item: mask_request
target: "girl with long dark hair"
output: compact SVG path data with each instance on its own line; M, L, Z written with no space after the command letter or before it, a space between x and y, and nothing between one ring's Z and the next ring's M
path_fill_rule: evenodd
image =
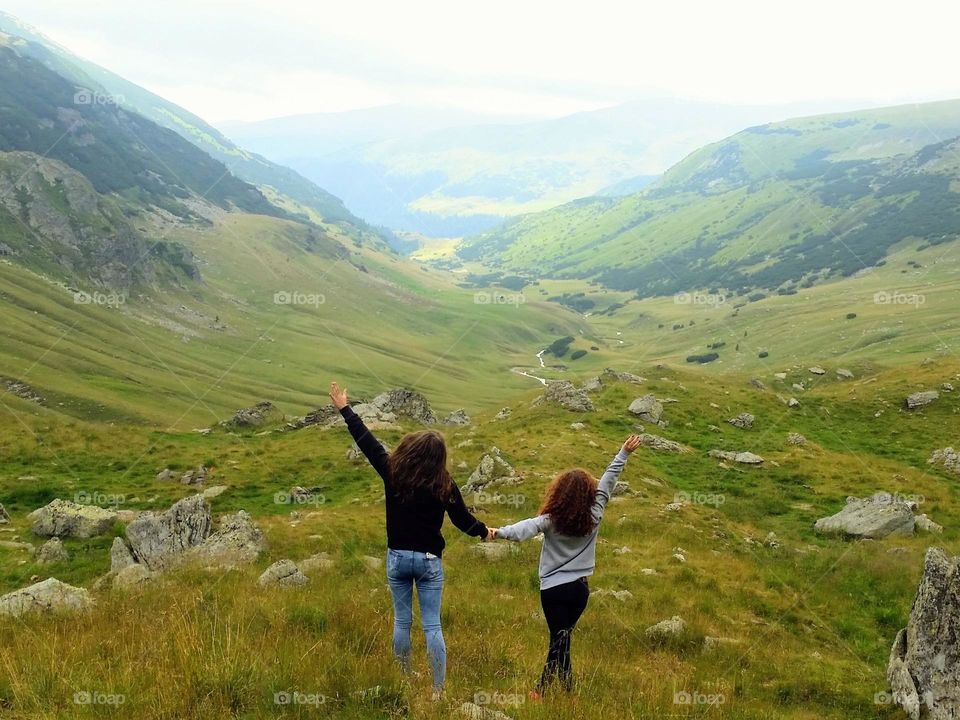
M434 697L439 698L444 686L446 670L446 649L441 627L440 612L444 576L441 557L446 543L440 531L446 514L463 533L485 540L493 538L493 532L471 514L447 469L447 452L444 437L434 430L415 431L404 436L394 451L388 454L349 405L346 391L333 382L330 387L331 400L344 419L355 442L384 482L388 547L387 558L387 576L394 607L393 651L405 672L410 672L413 590L416 586L433 679Z

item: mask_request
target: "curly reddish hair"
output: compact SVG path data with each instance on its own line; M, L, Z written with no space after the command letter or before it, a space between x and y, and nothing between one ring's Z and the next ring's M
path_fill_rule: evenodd
M597 480L585 469L577 468L563 472L556 477L546 491L540 514L549 516L553 527L560 534L571 537L581 537L590 534L595 528L595 522L591 511L596 498Z

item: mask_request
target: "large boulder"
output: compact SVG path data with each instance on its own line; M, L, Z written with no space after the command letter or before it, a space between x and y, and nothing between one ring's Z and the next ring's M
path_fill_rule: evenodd
M892 535L913 535L915 526L914 509L912 505L893 496L881 493L872 497L862 498L849 497L845 506L834 515L817 520L814 526L816 532L824 534L835 534L858 538L878 539Z
M926 391L910 394L905 400L905 405L907 409L912 410L924 407L936 401L939 397L939 392L935 391Z
M906 628L899 631L893 644L887 670L887 678L891 688L894 702L900 705L912 720L919 720L923 711L932 720L954 720L960 716L960 604L960 556L949 558L943 549L934 547L927 551L923 573Z
M341 420L340 412L331 404L319 407L306 415L289 422L286 426L286 430L294 430L312 426L329 426Z
M928 464L938 465L942 466L945 470L956 475L960 475L960 452L951 447L939 449L934 451L928 461Z
M29 612L74 611L89 609L93 604L93 599L86 589L70 586L53 577L28 587L0 596L0 615L19 616Z
M576 412L594 412L594 405L583 389L577 388L569 381L556 381L548 383L544 395L538 399L537 403L547 402L560 405L564 409Z
M238 429L247 428L258 428L270 424L278 423L283 420L283 414L274 404L268 401L261 401L254 406L237 410L230 420L223 423L226 427Z
M470 476L463 489L469 492L474 492L494 482L513 481L517 479L514 468L501 456L500 450L496 447L492 447L490 451L482 457L477 467Z
M112 545L110 554L111 564L111 572L116 573L128 566L137 564L129 548L122 538L115 537Z
M88 538L108 532L113 526L117 518L117 512L92 505L77 504L71 501L56 499L45 506L31 513L28 517L33 523L32 529L35 534L44 537L61 537Z
M628 408L629 412L637 416L644 421L656 424L660 424L662 420L663 410L663 405L654 395L648 394L632 401Z
M164 570L187 551L201 544L211 533L212 521L210 509L202 495L194 495L179 501L165 512L145 512L127 526L126 533L134 559L151 570Z
M376 396L370 403L384 413L410 418L422 424L438 424L438 419L425 396L415 391L404 389L394 389Z
M189 551L189 557L198 559L207 564L223 567L231 567L256 561L261 553L266 550L266 541L260 528L255 525L247 512L241 510L236 513L222 517L218 528L198 546Z
M136 563L128 566L121 569L114 574L112 585L113 589L124 591L138 589L155 579L158 574L151 571L144 566Z

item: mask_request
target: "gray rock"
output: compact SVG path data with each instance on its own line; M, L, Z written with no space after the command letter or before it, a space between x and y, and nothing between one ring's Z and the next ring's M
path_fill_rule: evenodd
M580 422L573 422L575 423L571 423L570 428L574 430L579 431L585 429L586 425L584 423Z
M645 382L645 378L629 372L623 372L610 368L606 368L603 372L603 377L611 378L617 381L635 384L641 384Z
M394 389L376 396L370 403L381 412L389 415L407 417L423 424L438 424L438 419L425 396L415 391L404 389Z
M262 401L251 407L237 410L231 419L223 423L226 427L237 429L252 428L259 428L265 425L282 421L284 416L279 409L272 403L268 401Z
M691 452L691 449L677 442L649 433L641 433L638 437L640 438L641 444L645 447L655 450L683 454Z
M202 465L195 468L197 469L186 471L181 477L180 483L187 485L198 485L204 483L207 477L208 472L206 468Z
M946 392L954 392L954 386L948 382L943 382L940 387L941 391Z
M306 585L310 580L301 571L294 562L288 559L284 559L276 562L269 566L261 575L258 580L258 584L263 587L276 586L285 587Z
M960 717L960 638L957 631L960 626L960 557L949 558L943 549L934 547L927 551L923 573L911 611L907 627L899 631L892 647L887 670L887 677L894 699L913 720L919 720L923 711L930 720L953 720Z
M826 370L819 366L813 366L809 368L809 372L815 375L821 376L825 374Z
M836 372L837 377L841 379L854 379L854 374L850 370L842 368L838 368Z
M45 565L69 561L69 555L58 537L53 537L41 546L37 553L36 557L38 564Z
M631 487L628 481L622 481L618 480L613 488L612 495L616 497L618 496L622 496L631 494Z
M941 465L946 471L960 476L960 452L956 451L953 447L947 447L934 451L928 461L928 464Z
M177 478L177 473L168 468L166 468L158 473L155 478L158 481L163 482L172 481Z
M660 424L663 414L663 405L655 396L649 394L633 400L628 408L629 412L639 417L644 421L656 424Z
M790 432L787 437L787 443L794 446L804 446L807 444L807 440L802 434L794 432Z
M225 485L216 485L205 489L201 494L203 498L208 500L217 497L227 491L229 487Z
M75 611L87 610L93 606L94 600L86 589L71 586L51 577L28 587L0 596L0 614L16 617L32 612Z
M133 564L122 568L115 573L112 586L115 590L127 591L137 589L154 580L157 574L151 571L142 565L138 564Z
M759 378L753 377L750 381L751 386L759 390L766 390L766 385Z
M736 427L743 429L751 429L755 420L754 415L744 412L728 420L728 423Z
M584 390L576 388L570 381L555 381L549 383L545 392L538 402L548 402L560 405L564 409L576 412L594 412L594 405Z
M61 537L88 538L108 532L117 519L117 512L92 505L83 505L59 499L55 499L46 506L31 513L28 517L33 523L32 530L37 535L47 537Z
M113 542L110 555L111 561L111 572L117 573L124 568L136 563L130 550L122 538L116 537Z
M489 453L484 455L464 486L464 491L475 492L491 483L517 479L514 468L502 457L498 448L492 447Z
M814 527L815 531L822 534L835 534L858 538L878 539L892 535L910 535L914 533L915 521L913 510L909 504L889 495L879 494L868 498L848 498L846 504L842 510L834 515L817 520Z
M943 527L931 519L925 514L920 514L915 516L915 527L919 530L934 533L943 533Z
M598 375L585 381L581 387L582 390L586 392L597 392L601 390L603 386L601 378Z
M472 702L464 702L457 711L459 715L467 720L512 720L512 718L502 712L476 704Z
M505 407L500 409L496 415L494 419L500 420L507 419L511 416L512 412L511 408Z
M795 408L800 407L800 402L795 398L791 397L788 401L787 404L789 408Z
M924 407L936 401L939 397L939 392L935 391L925 391L911 394L906 398L905 403L907 409L912 410Z
M321 552L298 562L297 565L301 572L308 575L314 572L320 572L332 569L335 565L334 560L325 552Z
M444 425L461 426L470 424L471 419L464 409L461 408L451 412L443 421Z
M253 522L247 512L241 510L236 513L222 516L218 528L197 546L188 552L189 559L196 559L206 564L221 567L234 567L238 565L251 563L257 560L262 552L266 551L266 542L262 532Z
M762 457L751 452L745 451L725 451L716 449L709 451L708 455L714 458L726 461L750 465L760 465L765 462Z
M210 509L202 495L194 495L179 501L165 512L145 512L127 526L126 534L134 559L151 570L163 570L181 558L185 552L201 544L211 534L212 524Z
M652 626L648 627L645 631L646 636L652 638L663 638L681 635L686 630L686 624L680 616L673 616L672 618L661 621Z
M10 523L10 517L8 513L2 504L0 504L0 525Z

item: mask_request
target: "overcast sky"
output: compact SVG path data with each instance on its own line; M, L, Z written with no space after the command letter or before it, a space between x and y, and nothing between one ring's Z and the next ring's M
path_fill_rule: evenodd
M921 0L891 3L880 0L712 1L669 0L655 3L599 0L376 1L350 0L303 2L292 0L5 0L3 8L72 50L214 122L257 119L309 112L338 111L394 103L453 106L483 112L554 116L644 97L673 97L736 103L776 103L834 100L892 103L960 97L956 55L960 2Z

